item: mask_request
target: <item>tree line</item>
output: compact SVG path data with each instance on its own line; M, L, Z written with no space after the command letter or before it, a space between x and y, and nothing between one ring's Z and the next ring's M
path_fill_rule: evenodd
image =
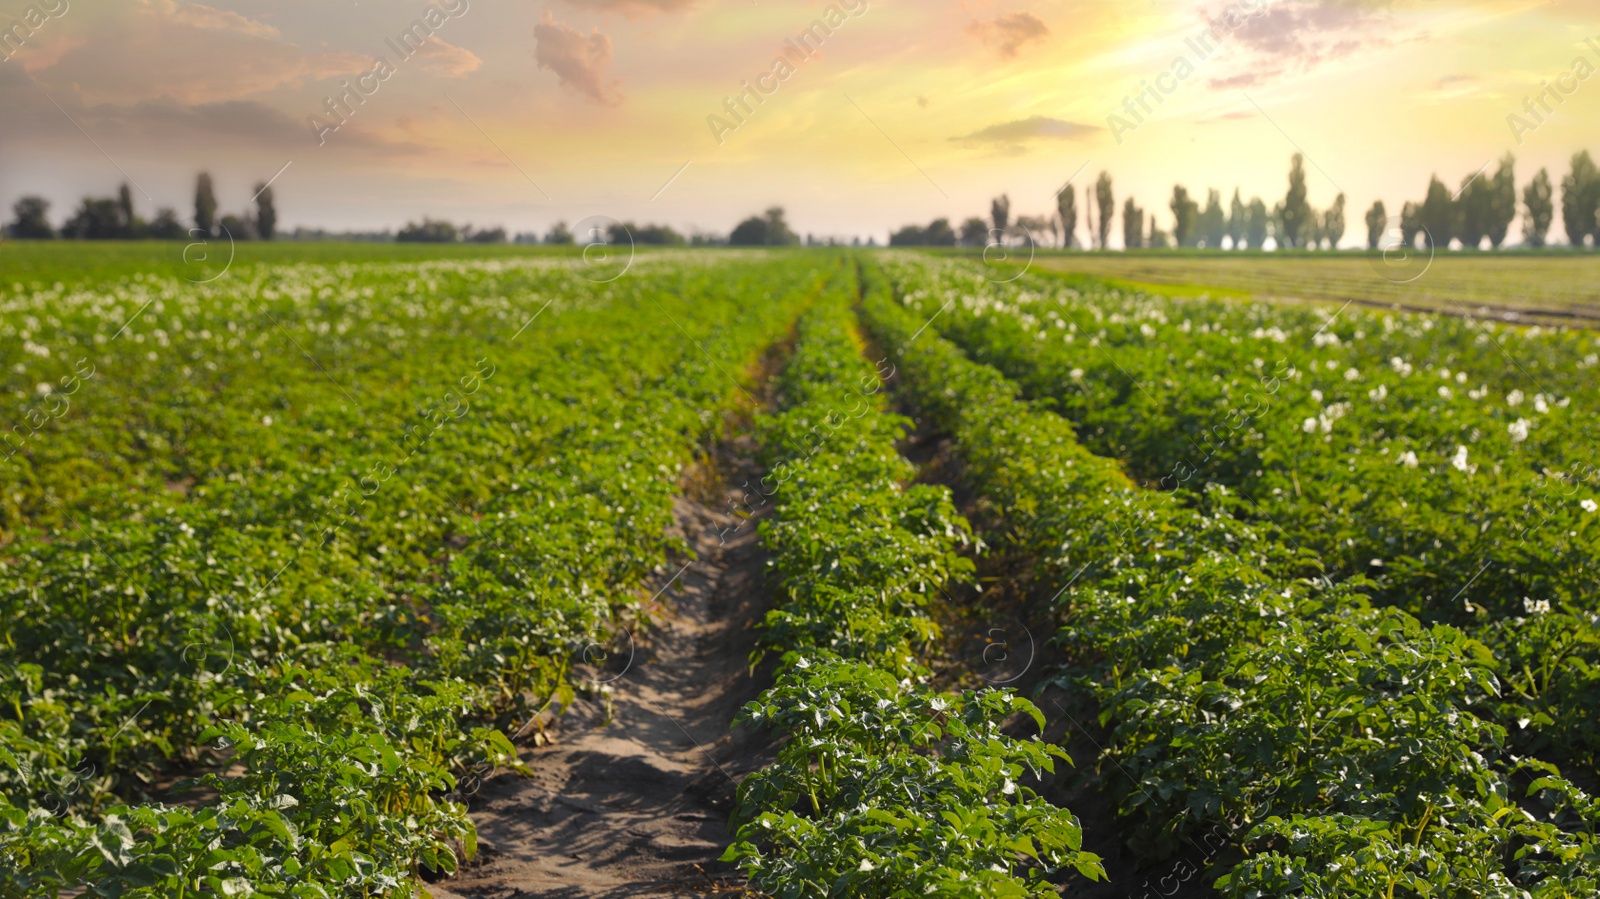
M256 208L238 215L230 214L217 218L218 207L211 175L202 171L197 177L194 202L193 226L186 228L172 207L161 207L148 222L135 211L130 187L125 181L114 198L83 197L78 208L57 230L49 219L50 201L38 196L23 196L13 206L14 220L5 228L10 237L18 239L178 239L221 236L225 232L235 239L274 239L277 233L277 215L272 189L266 182L257 183L252 201Z
M1286 195L1271 208L1258 196L1246 202L1237 188L1225 210L1219 190L1207 189L1204 205L1182 185L1175 185L1169 203L1171 232L1159 226L1156 214L1126 197L1121 209L1121 233L1125 249L1177 247L1220 250L1263 249L1269 239L1280 249L1336 249L1347 231L1346 198L1341 192L1327 209L1318 210L1308 202L1303 155L1297 153L1291 158ZM1405 201L1396 222L1379 199L1365 213L1367 249L1383 247L1386 235L1398 230L1399 244L1412 247L1447 247L1457 243L1464 250L1500 249L1520 210L1524 247L1545 248L1555 215L1554 188L1549 172L1541 167L1518 196L1514 156L1506 155L1491 175L1487 167L1464 177L1454 193L1434 174L1421 201ZM944 217L925 225L909 224L891 234L890 246L984 246L1028 240L1066 249L1107 249L1117 209L1111 174L1103 172L1083 192L1083 223L1089 239L1078 242L1078 192L1069 184L1056 193L1054 214L1012 217L1010 197L1002 195L992 200L988 219L972 215L956 228ZM1587 150L1573 155L1568 174L1561 180L1561 215L1568 246L1600 247L1600 173Z

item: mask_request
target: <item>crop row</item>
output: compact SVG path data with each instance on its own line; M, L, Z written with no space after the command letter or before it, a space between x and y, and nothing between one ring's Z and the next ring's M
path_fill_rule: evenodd
M736 841L724 858L739 861L755 887L777 897L1054 896L1043 875L1066 865L1098 878L1099 859L1081 850L1081 828L1070 812L1049 805L1023 783L1025 772L1048 773L1066 753L1039 740L1008 737L1001 726L1020 712L1044 726L1039 709L1008 691L985 690L969 695L942 694L926 686L928 670L919 660L939 633L926 611L946 582L970 573L972 564L957 552L971 537L944 487L909 485L915 470L895 449L908 423L884 410L879 371L865 360L849 306L855 278L841 278L801 320L796 350L778 381L781 410L762 419L760 430L771 473L750 491L751 501L776 507L760 531L781 584L781 602L767 617L763 645L784 655L779 681L741 714L741 720L774 729L783 739L776 763L748 777L739 788Z
M576 651L602 634L672 547L665 535L680 471L740 395L731 377L780 334L818 283L812 263L797 261L728 268L669 264L582 303L545 310L539 295L467 297L509 328L441 368L429 352L462 349L457 333L413 304L421 336L405 347L416 375L373 387L385 397L342 421L326 405L287 410L285 426L305 428L280 450L269 430L230 437L234 458L267 462L200 471L184 497L142 497L15 543L0 575L0 603L8 622L0 764L0 895L45 896L83 882L94 896L169 896L201 891L289 896L413 895L418 869L451 870L457 842L470 855L473 831L456 792L491 766L516 764L516 751L496 726L528 728L541 711L570 700L567 673ZM415 290L416 276L379 270L343 274L385 293ZM198 774L188 805L149 801L173 775ZM278 358L263 367L290 392L307 389L307 373ZM366 353L398 331L352 327L345 334ZM224 415L255 416L246 399L225 393ZM181 391L177 377L142 372L151 381ZM145 480L177 462L149 460ZM371 305L357 288L349 312ZM552 273L547 290L575 280Z
M1451 625L1424 625L1402 609L1372 607L1362 575L1340 581L1284 575L1305 563L1302 554L1277 542L1271 524L1254 524L1231 513L1226 485L1212 485L1195 504L1175 503L1133 484L1114 461L1086 450L1065 418L1017 398L1018 389L995 369L969 360L926 321L941 305L923 311L917 273L899 272L899 297L878 277L862 302L867 325L899 366L909 403L933 426L952 436L966 477L1004 527L990 540L1033 562L1040 593L1055 598L1067 663L1059 679L1090 692L1110 737L1098 766L1137 847L1154 859L1181 852L1185 879L1204 869L1229 896L1578 896L1600 889L1599 807L1549 766L1508 755L1504 729L1472 712L1501 691L1489 650Z
M1308 310L1232 303L1185 303L1044 278L993 286L968 273L922 271L915 281L927 286L923 313L952 302L936 326L976 359L990 363L1071 422L1090 449L1123 460L1142 481L1263 524L1317 560L1317 574L1337 581L1363 575L1373 601L1463 628L1493 649L1505 695L1492 700L1494 719L1508 727L1518 748L1595 772L1600 752L1600 474L1591 452L1600 442L1600 384L1593 375L1599 341L1589 334L1501 328L1452 317L1389 315L1347 309L1331 321ZM1203 491L1206 484L1224 485L1230 492Z

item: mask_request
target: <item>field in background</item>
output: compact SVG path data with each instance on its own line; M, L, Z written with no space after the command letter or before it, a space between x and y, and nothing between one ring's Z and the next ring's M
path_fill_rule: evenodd
M1176 296L1236 296L1261 299L1306 300L1469 313L1513 320L1600 324L1600 254L1528 253L1469 254L1440 252L1419 276L1409 281L1426 256L1388 266L1377 254L1265 253L1214 254L1178 251L1127 253L1039 252L1030 263L1033 271L1104 278L1118 285ZM61 282L70 284L140 273L202 280L220 271L231 255L227 243L214 241L209 246L178 241L96 242L89 253L72 241L0 241L0 285ZM357 242L239 242L232 251L233 264L411 262L439 259L519 258L548 255L577 257L578 248L516 245L362 243Z
M448 244L285 241L235 243L231 251L226 239L213 239L208 243L197 241L0 241L0 286L34 281L73 284L144 273L154 276L199 279L217 274L231 257L234 265L259 264L324 264L382 262L417 262L439 259L485 259L577 254L575 248L502 244L494 245L463 243Z
M1036 270L1097 276L1152 291L1181 295L1205 292L1265 299L1316 300L1433 309L1460 314L1488 314L1504 319L1507 312L1520 312L1531 318L1574 318L1600 324L1600 254L1468 254L1441 251L1420 275L1411 280L1426 257L1423 252L1409 264L1387 265L1378 254L1272 253L1207 254L1195 253L1055 253L1037 256L1032 265ZM1560 314L1540 317L1539 312Z

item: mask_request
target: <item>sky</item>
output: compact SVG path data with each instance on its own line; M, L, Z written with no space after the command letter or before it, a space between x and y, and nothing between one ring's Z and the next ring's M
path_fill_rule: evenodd
M211 172L223 212L245 212L257 183L272 181L281 228L382 229L427 216L542 233L554 222L617 219L726 233L742 217L779 204L800 233L878 238L906 223L987 214L991 197L1008 194L1014 214L1045 215L1064 183L1079 191L1079 239L1085 236L1082 192L1103 170L1112 174L1118 207L1130 194L1169 230L1171 186L1281 199L1291 154L1306 155L1311 202L1320 208L1347 194L1347 246L1363 240L1362 213L1378 198L1395 214L1404 200L1421 198L1434 172L1452 187L1506 153L1515 153L1519 186L1544 166L1558 184L1574 151L1600 148L1600 0L1417 2L1409 0L1081 0L1072 3L989 0L377 0L0 0L0 205L42 194L58 225L85 194L110 195L126 180L144 217L165 205L190 218L196 172Z

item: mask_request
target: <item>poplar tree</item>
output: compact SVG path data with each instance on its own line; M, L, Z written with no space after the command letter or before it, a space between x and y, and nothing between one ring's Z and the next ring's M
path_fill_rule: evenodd
M195 199L195 227L207 236L215 234L217 202L215 198L211 176L206 172L201 172L197 179Z
M1065 250L1073 248L1077 217L1075 205L1076 193L1069 184L1057 193L1057 208L1063 234L1062 246Z
M1554 213L1552 184L1546 169L1541 168L1523 191L1523 201L1525 209L1524 226L1524 241L1526 245L1535 248L1541 248L1546 245L1547 235L1553 221Z
M1376 201L1366 214L1365 219L1367 230L1367 243L1369 251L1378 249L1387 224L1387 213L1382 199Z
M1100 215L1097 228L1098 244L1102 250L1107 248L1112 218L1115 212L1115 208L1111 177L1109 173L1102 171L1095 185L1095 193L1099 208Z

